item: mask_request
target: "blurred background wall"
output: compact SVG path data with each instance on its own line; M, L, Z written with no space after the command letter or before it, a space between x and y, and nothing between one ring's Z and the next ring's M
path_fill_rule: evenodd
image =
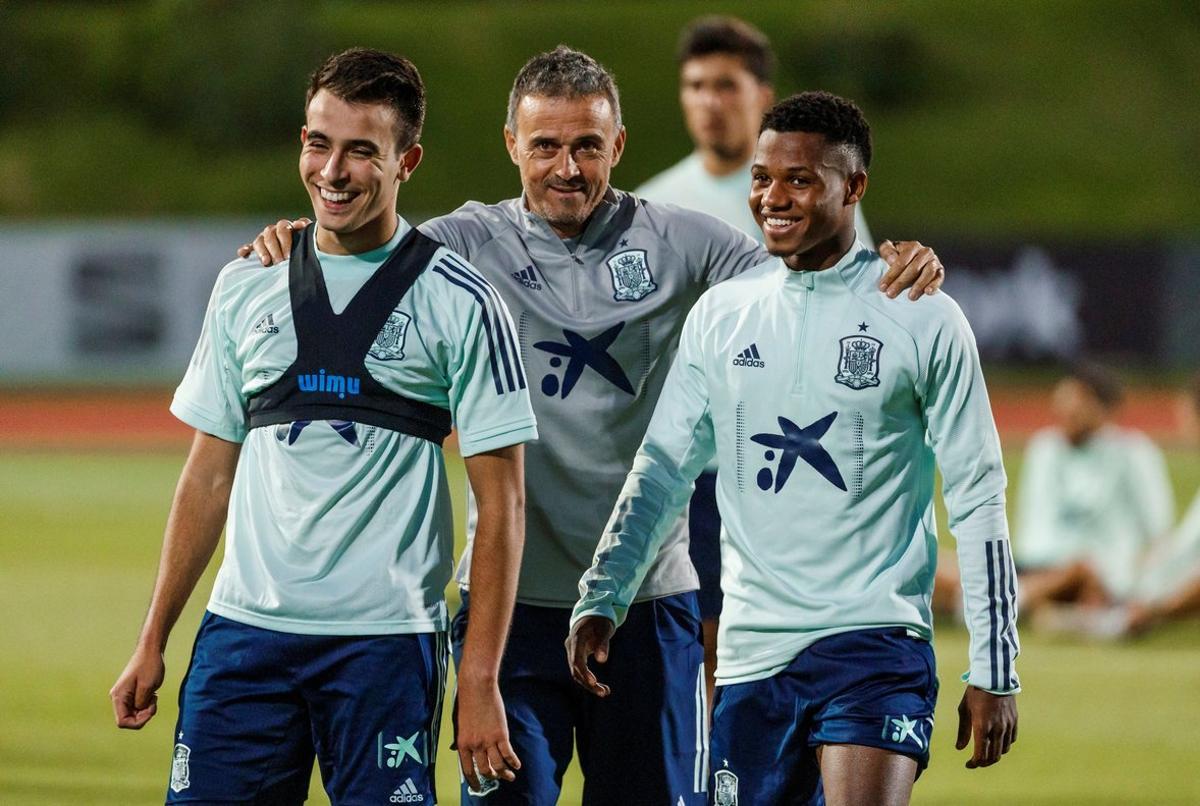
M600 3L330 2L154 0L143 2L9 2L0 3L0 377L12 383L172 383L187 361L213 277L235 248L270 220L305 214L308 202L295 170L307 75L324 55L355 44L391 49L409 55L425 75L430 98L424 163L401 194L402 213L416 221L451 210L467 199L496 201L520 192L500 136L510 79L531 54L564 42L594 54L618 75L630 143L613 183L629 189L686 154L689 147L678 106L673 52L679 27L701 12L737 12L771 35L780 58L779 93L821 87L856 99L875 129L876 153L864 206L875 235L931 242L951 269L947 289L963 303L987 360L1024 367L1089 353L1145 372L1180 370L1200 364L1200 193L1200 98L1200 5L1168 2L944 0L913 2Z

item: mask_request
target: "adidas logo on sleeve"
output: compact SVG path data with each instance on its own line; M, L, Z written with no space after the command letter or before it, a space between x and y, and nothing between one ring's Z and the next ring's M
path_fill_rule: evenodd
M732 361L733 366L741 366L763 368L766 362L762 360L756 344L752 343L749 347L740 352Z

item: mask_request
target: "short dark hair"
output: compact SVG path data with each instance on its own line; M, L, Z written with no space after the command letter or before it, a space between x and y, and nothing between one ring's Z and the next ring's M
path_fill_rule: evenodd
M510 131L516 132L516 111L522 99L527 96L536 96L573 99L601 95L606 97L614 113L617 127L621 125L619 95L614 78L610 71L589 55L561 44L554 49L532 57L517 74L508 101L506 124Z
M693 20L682 31L676 50L677 63L681 66L692 59L713 54L728 54L740 58L747 70L755 76L760 83L769 85L773 82L776 66L776 58L767 36L754 26L736 17L717 15L708 15Z
M1079 360L1068 367L1065 377L1083 385L1100 403L1106 409L1111 411L1117 408L1122 401L1124 393L1123 386L1116 374L1106 367L1092 360Z
M860 109L851 101L824 91L811 91L794 95L777 103L764 114L760 132L771 130L779 132L809 132L823 135L829 145L845 147L861 164L862 171L869 168L872 155L872 145L870 127Z
M396 138L398 151L406 151L419 141L425 117L426 100L423 82L415 65L406 58L387 52L364 48L352 48L330 56L312 73L306 96L306 108L318 91L324 89L347 103L362 104L386 104L396 112Z

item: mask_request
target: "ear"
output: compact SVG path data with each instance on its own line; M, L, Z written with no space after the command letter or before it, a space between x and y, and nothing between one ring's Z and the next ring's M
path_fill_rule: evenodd
M847 178L844 204L853 204L859 202L865 194L868 183L868 177L866 171L856 171Z
M759 88L759 92L760 108L764 114L775 102L775 92L772 85L764 83L760 83Z
M307 127L302 125L300 133L300 139L302 146L306 143L307 139Z
M627 135L626 127L622 126L613 144L611 165L615 166L619 164L625 146Z
M515 133L505 126L503 130L506 148L513 164L519 165L519 157L517 147L517 139Z
M400 183L406 182L411 176L421 161L423 154L423 147L419 144L414 144L401 158L397 176Z

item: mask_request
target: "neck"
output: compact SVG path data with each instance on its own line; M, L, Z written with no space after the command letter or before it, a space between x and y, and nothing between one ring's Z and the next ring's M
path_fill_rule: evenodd
M566 240L579 237L586 227L587 221L577 225L573 225L557 224L546 219L546 222L553 232L561 239Z
M753 143L750 143L742 152L734 154L720 153L710 148L702 148L698 150L704 170L711 176L720 177L731 175L743 167L753 156Z
M1103 427L1104 423L1096 425L1073 432L1067 433L1067 438L1069 443L1076 448L1082 447L1092 441L1101 428Z
M853 245L855 240L855 232L853 227L839 231L831 238L818 244L807 250L785 257L784 262L787 267L794 271L819 271L833 267L844 257Z
M351 232L340 233L318 226L315 238L317 248L327 254L341 255L360 254L380 248L393 238L398 228L398 220L394 211L374 220Z

